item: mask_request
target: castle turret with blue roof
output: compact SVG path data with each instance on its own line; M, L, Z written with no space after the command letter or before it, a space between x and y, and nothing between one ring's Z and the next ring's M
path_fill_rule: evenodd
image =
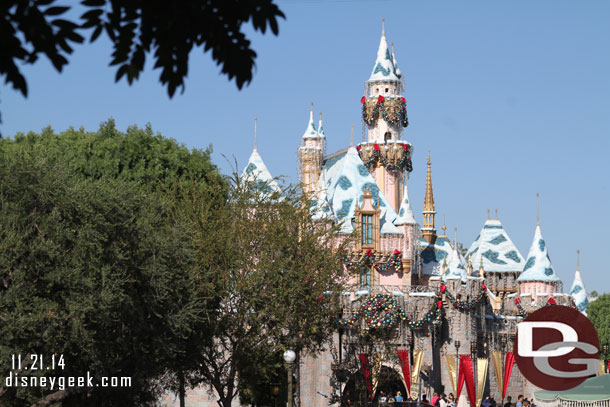
M572 297L576 306L582 313L586 315L587 308L589 303L588 297L582 278L580 271L580 252L578 249L577 254L577 265L575 273L573 282L570 290L570 294Z

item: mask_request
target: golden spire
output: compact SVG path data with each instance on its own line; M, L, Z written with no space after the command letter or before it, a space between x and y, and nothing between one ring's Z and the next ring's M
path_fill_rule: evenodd
M432 243L436 240L435 219L435 215L436 213L435 208L433 191L431 173L431 163L430 150L427 159L427 170L426 187L423 214L424 219L422 231L422 235L428 243Z

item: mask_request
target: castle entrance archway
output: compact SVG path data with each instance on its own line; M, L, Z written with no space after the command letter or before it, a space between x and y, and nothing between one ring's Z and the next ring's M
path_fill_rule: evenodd
M377 406L382 393L388 397L393 396L399 391L404 398L407 393L406 389L399 373L394 369L384 365L380 370L378 383L373 400L368 399L366 384L361 372L359 371L351 375L342 392L341 407L370 407Z

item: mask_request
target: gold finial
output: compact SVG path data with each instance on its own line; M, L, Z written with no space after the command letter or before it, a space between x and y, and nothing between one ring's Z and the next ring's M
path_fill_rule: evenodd
M392 55L394 55L394 44L392 41L391 45Z
M383 17L382 20L382 35L385 36L385 22Z
M537 191L536 195L537 203L537 226L541 225L540 224L540 211L539 198L539 194Z
M454 245L457 251L457 234L458 230L457 227L454 227Z
M350 142L350 146L354 146L354 123L352 123L351 126L351 131Z
M498 210L496 207L495 212L495 216L497 221L499 219L498 216Z
M312 102L314 101L310 102L311 110L312 114L313 112L314 106L314 102Z
M488 207L487 211L488 213L487 215L487 219L490 220L491 218L490 214L490 210Z
M442 228L443 232L443 235L446 236L446 230L447 228L445 224L444 224Z
M253 150L256 151L257 151L257 116L254 116L254 146Z
M577 250L577 263L576 270L579 271L580 271L580 250Z
M427 165L430 166L431 166L431 152L430 147L428 150Z
M321 124L322 121L322 111L319 112L319 118Z

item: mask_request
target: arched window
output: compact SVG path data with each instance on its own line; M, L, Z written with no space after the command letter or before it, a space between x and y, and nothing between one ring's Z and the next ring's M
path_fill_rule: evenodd
M365 267L360 270L360 288L370 288L371 284L371 271L370 267Z
M363 214L362 217L362 245L373 245L373 214Z
M391 139L392 137L391 132L386 132L384 135L384 141L392 140Z

